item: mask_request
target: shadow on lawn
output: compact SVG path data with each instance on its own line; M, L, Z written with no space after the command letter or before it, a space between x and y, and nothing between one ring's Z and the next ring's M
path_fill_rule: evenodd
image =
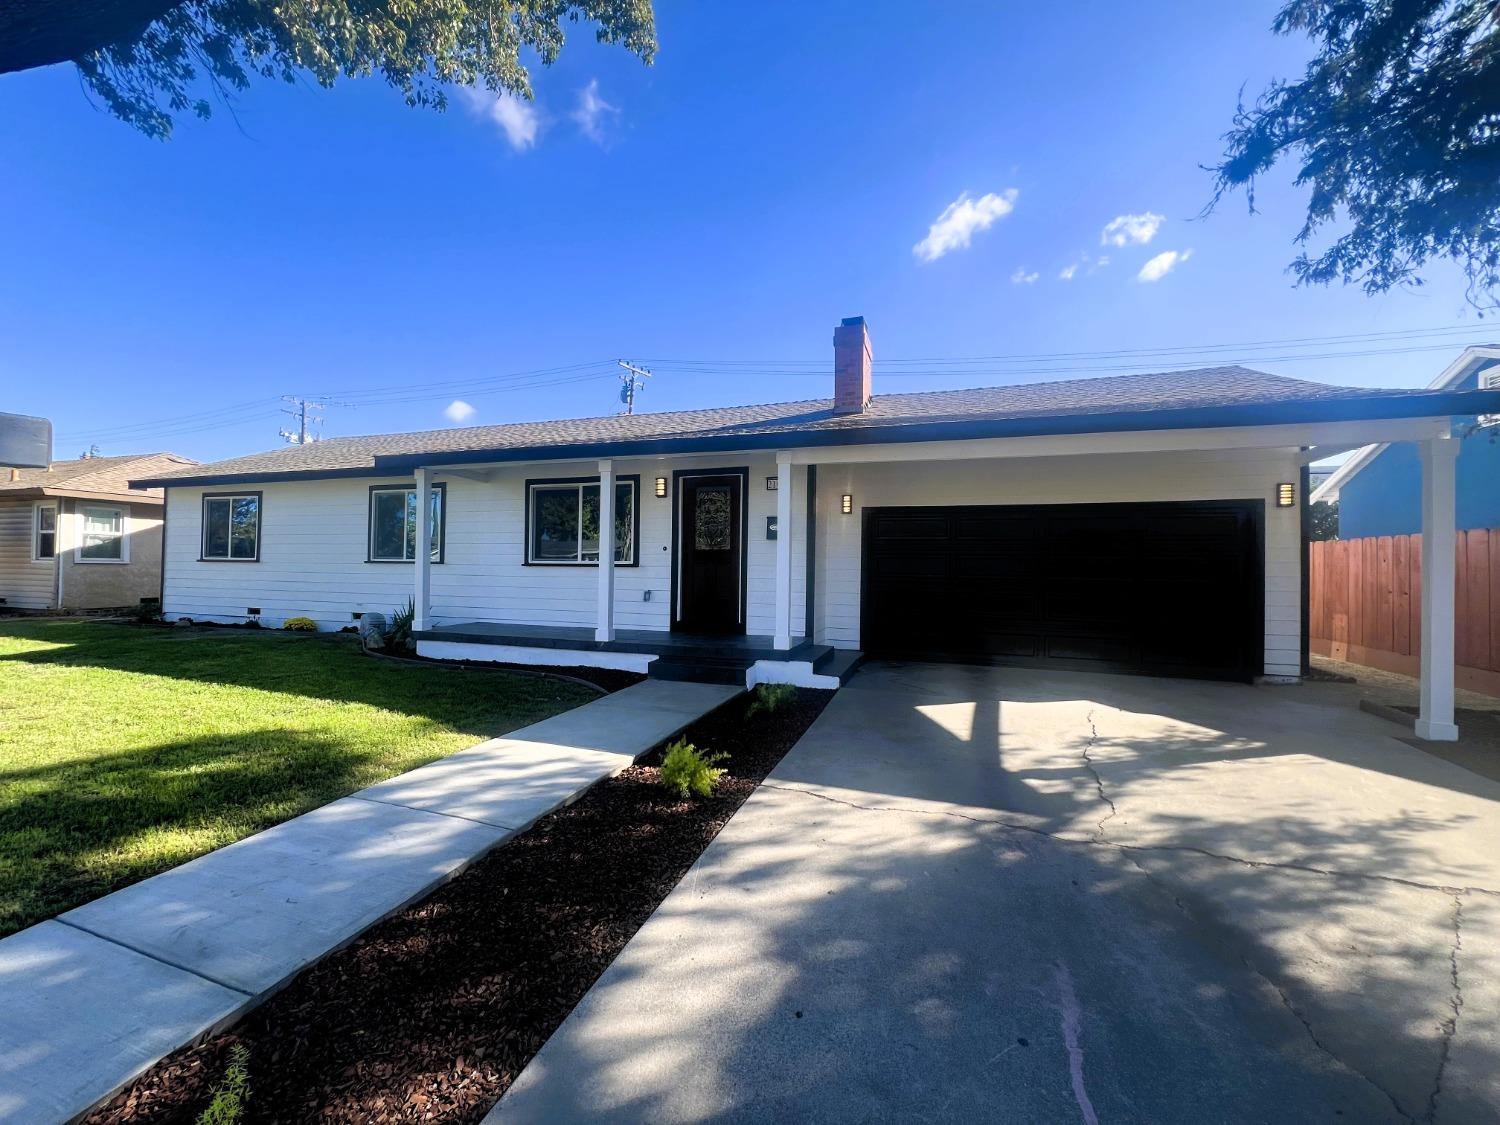
M0 772L0 913L1 936L319 806L362 787L383 775L372 766L382 748L354 749L333 735L310 735L282 728L224 736L207 736L86 760Z
M289 694L339 703L361 704L429 718L488 738L597 697L595 692L563 681L519 676L499 670L401 664L370 659L363 654L355 637L344 635L306 636L269 631L196 631L72 621L0 623L0 637L9 636L56 646L0 655L0 675L7 663L43 667L103 668L135 674Z

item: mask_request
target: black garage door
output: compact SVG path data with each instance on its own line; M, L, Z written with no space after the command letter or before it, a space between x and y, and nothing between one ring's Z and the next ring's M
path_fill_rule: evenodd
M1263 628L1261 501L1201 503L873 508L865 510L862 619L863 647L872 654L923 659L985 660L1043 666L1248 680L1262 668Z

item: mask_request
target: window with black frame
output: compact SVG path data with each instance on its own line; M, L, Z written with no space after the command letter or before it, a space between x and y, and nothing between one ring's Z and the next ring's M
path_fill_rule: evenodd
M417 552L418 492L414 487L392 486L377 486L370 489L368 559L372 562L413 562ZM442 562L442 540L445 493L444 485L431 486L429 520L429 558L434 562Z
M201 559L211 561L257 561L259 557L259 542L261 519L261 493L253 493L204 495L203 500Z
M600 484L594 480L528 482L527 563L537 565L597 565L599 558L599 526ZM636 502L638 479L616 479L615 488L615 561L617 565L636 565Z

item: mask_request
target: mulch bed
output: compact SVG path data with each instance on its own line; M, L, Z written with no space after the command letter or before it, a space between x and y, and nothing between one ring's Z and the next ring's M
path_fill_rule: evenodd
M92 1125L123 1122L192 1122L207 1105L226 1068L231 1046L241 1042L250 1049L248 1122L475 1122L485 1114L745 800L826 706L832 692L803 690L776 712L747 719L748 696L740 696L693 725L685 734L699 748L729 752L728 773L712 798L681 802L661 788L656 777L660 750L537 823L424 900L375 926L356 942L313 966L227 1032L167 1057L84 1120Z

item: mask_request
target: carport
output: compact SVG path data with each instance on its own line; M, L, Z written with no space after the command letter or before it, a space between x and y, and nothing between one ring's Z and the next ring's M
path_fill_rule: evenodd
M778 452L780 528L776 582L777 646L790 648L804 624L793 620L793 540L811 539L806 631L824 643L888 657L975 660L1087 671L1122 671L1235 680L1296 680L1304 670L1306 465L1376 442L1416 442L1424 469L1420 738L1454 740L1455 439L1449 416L1408 416L1440 405L1399 393L1376 400L1347 400L1256 410L1258 424L1216 425L1224 411L1167 411L1006 421L1016 436L795 449ZM1283 421L1299 413L1319 421Z

